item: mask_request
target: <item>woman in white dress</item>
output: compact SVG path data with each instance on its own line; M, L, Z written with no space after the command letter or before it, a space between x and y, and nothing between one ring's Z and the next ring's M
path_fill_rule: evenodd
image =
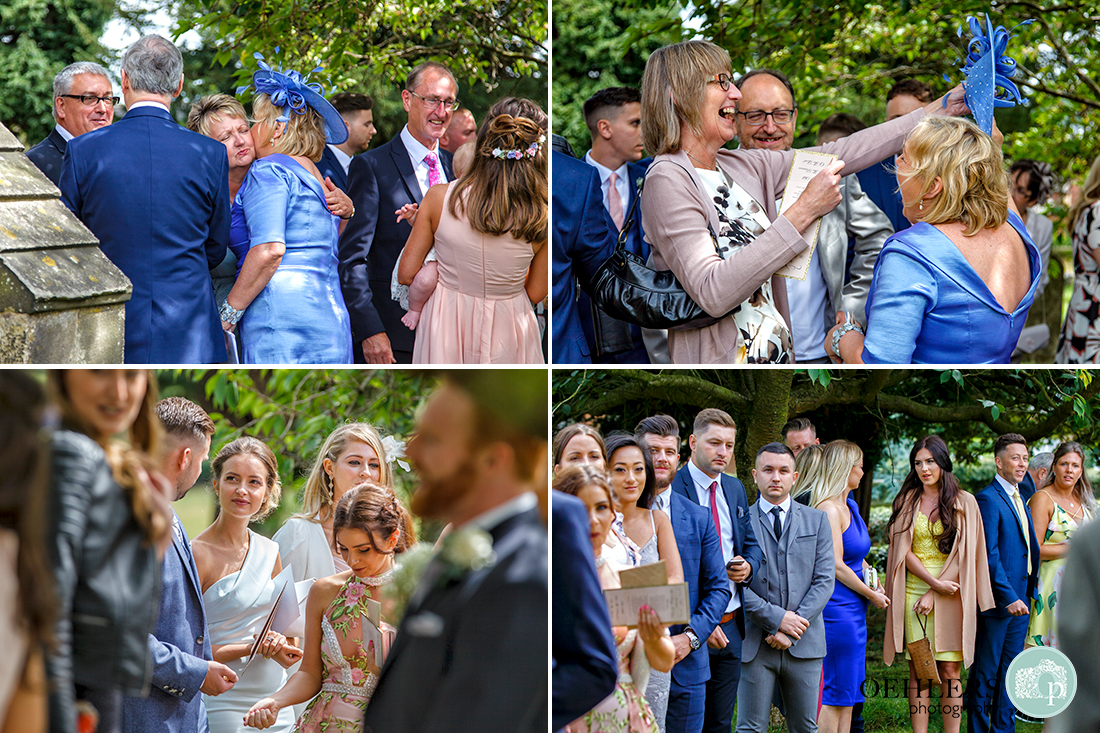
M214 659L229 666L239 677L233 688L219 696L205 698L210 733L245 733L244 716L254 701L277 690L287 679L286 669L301 659L302 652L279 633L269 632L251 663L246 663L256 636L260 633L274 603L277 591L272 580L282 569L276 543L248 529L249 523L263 518L277 507L281 491L275 456L267 446L254 438L242 437L223 447L213 461L213 485L221 510L212 525L193 538L192 547L202 588ZM272 729L287 732L295 720L288 708Z

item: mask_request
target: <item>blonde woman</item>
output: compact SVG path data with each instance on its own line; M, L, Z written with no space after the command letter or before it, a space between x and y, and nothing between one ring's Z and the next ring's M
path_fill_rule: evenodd
M389 489L393 488L393 475L382 438L374 427L366 423L349 423L337 427L324 442L303 489L301 511L286 521L273 538L278 545L282 565L290 568L295 581L327 577L349 569L335 548L333 532L333 511L343 495L362 481L370 481Z
M252 76L256 92L253 108L255 124L251 130L256 158L235 198L229 243L240 263L237 279L220 312L224 330L234 330L239 321L243 363L350 363L352 359L350 321L340 286L335 255L338 237L338 218L329 211L325 197L327 188L315 164L322 156L326 142L341 143L347 138L347 127L336 110L299 75L269 70L266 65Z
M206 610L210 641L214 659L230 667L239 678L230 691L205 699L210 733L244 733L243 717L253 702L286 683L286 669L300 660L303 652L281 634L270 630L260 646L257 657L247 662L254 642L274 604L277 591L272 580L282 570L277 543L250 530L248 525L269 515L278 506L281 490L275 456L268 446L252 437L240 437L222 448L212 462L213 486L220 510L212 525L194 537L192 546ZM286 732L295 721L288 710L279 717L277 729Z
M1009 363L1042 274L1041 258L1010 195L1000 144L967 119L933 117L924 120L913 129L895 163L905 216L914 226L889 237L878 256L866 308L867 335L855 324L838 322L826 339L833 356L847 363Z
M831 597L823 610L827 650L823 663L823 694L817 725L823 733L846 733L850 728L853 706L863 701L861 686L865 678L866 637L867 633L866 617L868 600L881 610L888 606L889 600L880 587L871 588L864 581L870 542L869 532L856 503L849 495L858 487L863 474L863 454L858 446L846 440L836 440L827 444L823 450L821 476L814 486L811 505L826 513L831 530L834 550L836 583Z
M823 458L825 445L813 444L807 446L800 451L795 460L795 469L798 475L798 479L792 489L792 495L797 502L807 505L811 503L813 488L822 480Z
M1084 453L1081 445L1075 442L1064 442L1057 446L1050 471L1045 478L1042 485L1028 501L1040 546L1039 584L1037 590L1037 600L1032 602L1030 613L1030 623L1025 644L1029 646L1048 646L1058 648L1056 603L1060 594L1066 559L1072 536L1096 515L1096 503L1089 480L1086 475Z
M1095 315L1100 298L1100 155L1091 166L1079 199L1071 206L1067 219L1070 224L1074 258L1074 285L1055 359L1056 363L1097 363L1100 359L1100 320Z
M548 293L547 192L546 115L538 105L527 99L507 98L494 105L478 133L476 154L467 174L457 182L433 185L424 197L399 264L398 279L404 286L412 283L434 243L438 260L438 282L425 307L417 329L412 359L416 363L543 363L539 331L532 304L542 301Z

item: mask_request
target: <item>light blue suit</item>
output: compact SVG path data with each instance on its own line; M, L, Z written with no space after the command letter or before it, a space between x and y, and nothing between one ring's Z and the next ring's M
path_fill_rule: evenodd
M179 533L173 530L172 544L165 553L158 618L154 633L149 636L148 642L153 668L151 691L147 698L125 697L124 702L123 729L129 733L145 733L149 731L172 733L208 733L207 713L199 689L205 678L212 655L199 579L187 535L178 517L173 515Z

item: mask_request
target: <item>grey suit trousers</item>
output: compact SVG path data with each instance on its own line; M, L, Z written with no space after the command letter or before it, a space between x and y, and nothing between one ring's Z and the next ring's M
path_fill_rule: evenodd
M782 693L788 730L792 733L815 733L817 729L817 706L822 670L822 658L801 659L794 657L786 650L780 651L763 643L751 662L742 662L741 678L738 688L736 723L736 733L767 733L774 688L778 684Z

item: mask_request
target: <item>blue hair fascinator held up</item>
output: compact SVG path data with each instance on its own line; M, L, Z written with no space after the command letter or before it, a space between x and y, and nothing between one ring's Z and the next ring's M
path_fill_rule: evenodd
M1011 107L1024 100L1018 88L1011 80L1017 69L1015 59L1004 55L1012 33L1001 26L994 28L987 13L984 29L978 18L971 16L966 20L971 33L966 61L962 70L966 78L964 82L965 102L972 112L979 127L988 134L992 135L994 107ZM1034 20L1027 20L1013 29L1030 24ZM957 36L962 37L964 30L960 25ZM950 83L946 73L943 78Z
M238 96L251 86L258 92L266 94L273 105L282 109L282 114L276 119L280 122L288 122L290 113L304 114L307 107L321 115L325 125L326 141L333 144L339 144L347 140L348 134L346 123L337 111L324 97L324 87L318 82L310 82L310 75L323 71L320 65L305 75L293 70L284 71L281 65L274 69L266 62L262 54L255 52L254 57L261 68L253 74L252 84L238 87L236 92Z

